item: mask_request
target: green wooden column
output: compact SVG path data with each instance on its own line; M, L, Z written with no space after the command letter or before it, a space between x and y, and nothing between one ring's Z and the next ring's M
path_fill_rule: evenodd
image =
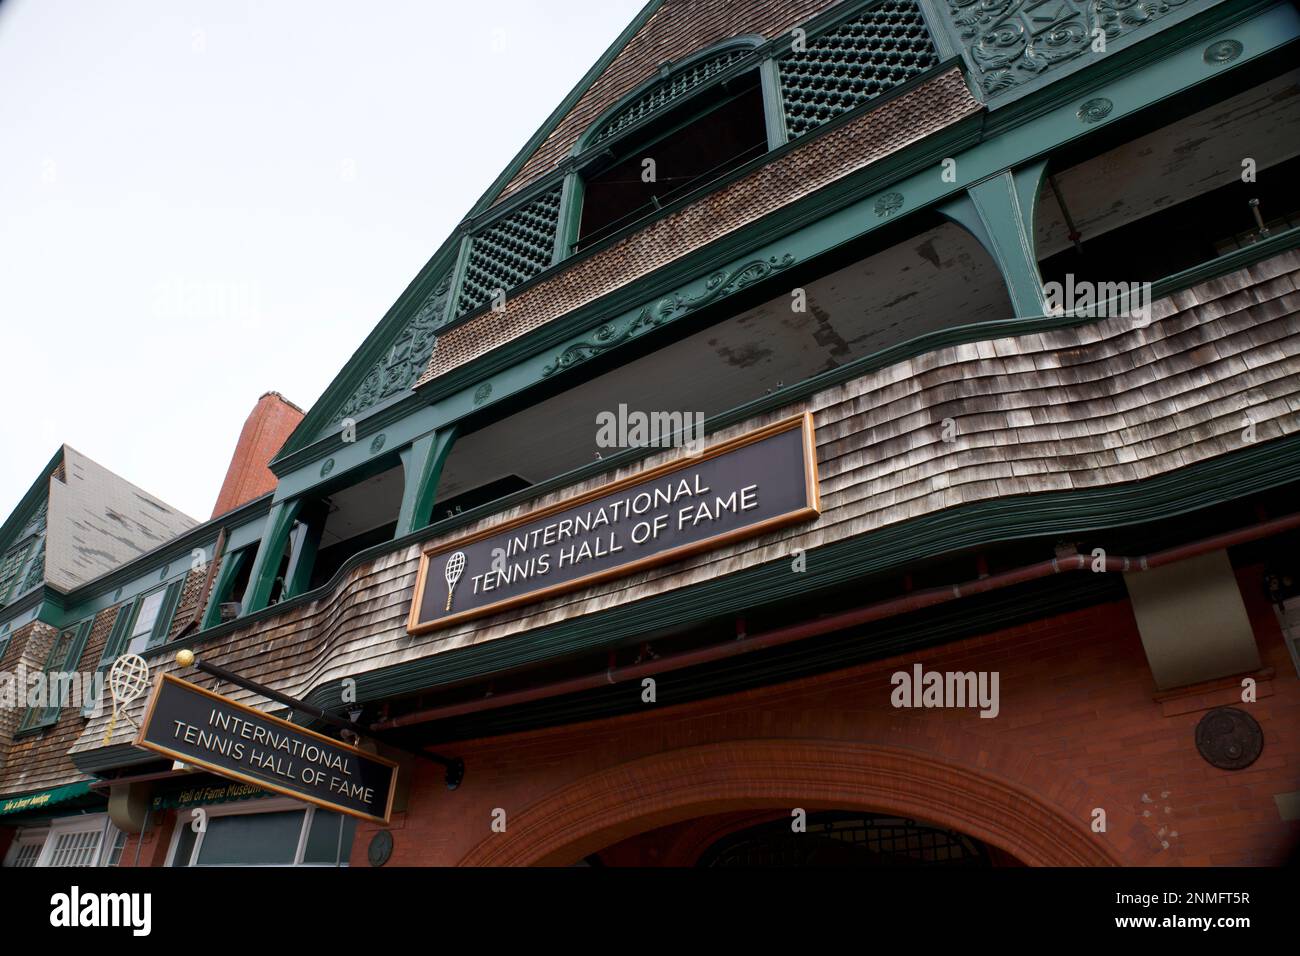
M1015 170L1007 170L966 188L965 194L940 206L940 212L969 231L991 255L1002 274L1017 317L1041 316L1048 312L1035 252L1034 223L1036 202L1047 161L1041 160Z
M251 570L248 588L243 603L242 613L247 614L264 608L268 605L281 559L292 527L302 506L301 498L275 503L268 514L263 535Z
M454 425L422 436L400 453L404 471L404 491L395 536L400 537L427 526L431 521L438 484L443 466L456 437L459 428Z
M296 542L286 574L285 589L283 599L287 599L305 592L308 588L328 513L328 509L323 502L316 501L309 507L303 507L297 519L302 537Z
M248 552L244 549L225 553L221 559L221 563L211 589L203 619L202 628L206 630L221 623L220 614L220 605L223 595L239 571L245 561L249 560Z

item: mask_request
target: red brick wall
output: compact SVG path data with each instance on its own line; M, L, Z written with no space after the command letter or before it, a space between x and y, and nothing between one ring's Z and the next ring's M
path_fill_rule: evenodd
M1281 821L1272 794L1300 789L1300 684L1260 584L1261 568L1240 570L1239 581L1264 659L1257 703L1242 705L1236 681L1158 699L1128 601L1103 605L898 658L781 685L678 706L661 697L645 713L438 748L466 759L467 777L459 791L447 792L436 765L419 762L407 812L394 816L392 864L570 862L650 830L719 813L768 810L861 809L907 814L962 830L1027 862L1205 865L1279 864L1300 841L1300 823ZM889 675L918 661L928 670L995 670L1000 673L1001 714L982 720L975 710L891 708ZM1195 748L1193 730L1207 708L1227 704L1243 707L1261 723L1266 739L1261 757L1245 771L1220 771L1204 761ZM363 866L374 825L360 825L351 863ZM1108 832L1094 835L1088 825L1097 806L1107 813ZM494 808L507 811L506 833L489 830Z

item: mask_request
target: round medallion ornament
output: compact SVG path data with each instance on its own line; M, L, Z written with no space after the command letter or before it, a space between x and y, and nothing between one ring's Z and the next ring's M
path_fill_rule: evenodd
M1243 44L1235 39L1224 39L1211 44L1204 50L1203 59L1207 64L1216 65L1228 63L1237 59L1244 50Z
M475 405L480 405L488 399L492 393L492 386L490 382L484 382L478 386L474 394L473 398Z
M328 458L322 464L320 470L320 476L324 477L331 473L335 465L335 462L333 458Z
M386 436L383 432L374 437L370 445L370 454L377 454L384 446L386 442Z
M1114 105L1110 99L1103 97L1097 97L1083 103L1076 114L1083 123L1092 124L1104 119L1113 111Z
M164 565L161 569L159 575L159 580L164 580L167 576L169 569L170 565Z
M878 217L885 218L890 216L902 208L904 201L902 194L897 192L890 192L884 194L877 199L874 205L874 212Z
M375 833L368 847L368 860L371 865L376 867L383 866L390 859L393 848L393 838L390 831L382 830Z
M1195 737L1197 749L1206 761L1217 768L1228 770L1240 770L1252 764L1260 755L1263 745L1262 729L1255 719L1240 709L1223 707L1212 710L1201 719L1196 728Z

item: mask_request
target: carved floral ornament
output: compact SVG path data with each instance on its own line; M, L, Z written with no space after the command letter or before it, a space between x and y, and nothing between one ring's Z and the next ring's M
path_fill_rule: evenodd
M597 328L590 338L568 347L543 369L543 375L548 376L581 363L682 315L703 307L724 296L740 290L792 265L796 260L792 254L753 261L729 271L725 270L714 273L706 280L704 292L697 296L688 296L675 292L647 305L620 329L616 323L606 323Z
M448 320L446 306L452 278L449 272L441 280L391 344L387 353L372 367L359 387L338 409L331 420L332 425L347 417L355 417L386 398L409 388L427 364L433 350L436 334Z
M1095 39L1102 34L1108 44L1186 5L1190 0L947 0L947 14L963 44L969 61L980 75L979 82L985 95L994 96L1031 81L1060 64L1091 52Z

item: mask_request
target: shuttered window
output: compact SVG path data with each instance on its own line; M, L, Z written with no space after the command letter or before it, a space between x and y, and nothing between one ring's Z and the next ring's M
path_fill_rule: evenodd
M71 702L63 699L64 694L72 685L65 675L74 676L93 623L92 619L65 629L59 633L48 655L44 669L46 693L45 706L28 706L18 729L19 733L44 728L57 723L62 707Z

